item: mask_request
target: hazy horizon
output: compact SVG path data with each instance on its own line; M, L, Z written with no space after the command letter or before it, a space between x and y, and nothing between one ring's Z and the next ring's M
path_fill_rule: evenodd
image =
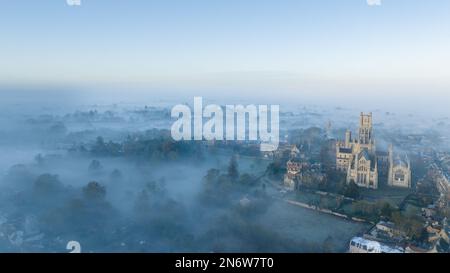
M10 89L35 90L57 89L72 90L74 99L95 90L90 96L98 98L97 91L109 91L113 94L131 93L189 99L196 94L211 99L264 100L272 103L301 102L359 106L358 103L374 108L399 105L409 110L446 112L450 83L450 72L447 68L450 58L450 20L447 15L450 8L449 1L435 1L431 4L425 1L385 0L379 5L370 5L364 0L340 1L229 1L213 3L206 1L97 1L81 0L81 6L68 6L65 0L52 1L5 1L0 12L0 31L2 38L0 81L2 91Z

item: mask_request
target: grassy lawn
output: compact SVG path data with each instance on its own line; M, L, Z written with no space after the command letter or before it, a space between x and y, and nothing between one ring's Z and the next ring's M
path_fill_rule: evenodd
M375 190L362 188L361 187L360 191L362 198L366 200L371 202L382 201L390 203L391 205L398 206L402 202L405 197L411 193L413 193L413 189L407 189L390 187L383 185L381 187Z
M302 245L314 245L319 247L315 249L321 251L321 247L327 238L331 238L332 244L332 252L345 252L348 247L348 243L352 237L366 231L371 226L364 223L359 223L350 221L334 216L303 208L278 200L270 207L268 212L264 216L260 218L260 222L265 226L271 230L276 230L284 237L295 243ZM299 252L304 252L306 249L298 249ZM308 248L306 251L310 251Z

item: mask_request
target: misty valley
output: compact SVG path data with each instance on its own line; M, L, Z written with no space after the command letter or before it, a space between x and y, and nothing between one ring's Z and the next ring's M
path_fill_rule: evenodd
M151 106L118 103L102 105L87 105L71 108L45 108L12 112L3 115L0 146L2 151L0 159L0 252L71 252L68 243L72 241L79 243L82 252L345 252L352 237L367 230L371 225L368 221L352 221L299 206L286 200L298 200L309 195L308 191L336 189L339 193L340 176L326 169L328 164L332 165L333 151L328 149L331 134L340 134L346 125L346 115L353 115L354 111L337 108L330 112L316 107L296 107L281 113L280 124L281 147L294 143L306 153L311 164L321 162L328 179L314 186L305 188L305 193L286 193L282 186L285 161L261 153L259 146L250 141L173 141L169 129L172 122L169 106ZM389 139L395 118L391 118L377 125L385 138ZM325 127L334 112L341 112L336 128ZM313 205L315 196L307 201Z

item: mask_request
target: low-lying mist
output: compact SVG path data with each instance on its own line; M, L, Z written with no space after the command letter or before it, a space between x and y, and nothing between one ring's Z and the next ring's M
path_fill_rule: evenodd
M62 99L48 103L42 102L5 100L0 122L0 229L0 252L68 252L66 246L69 241L79 241L83 252L302 252L345 251L347 240L366 226L349 222L291 206L272 197L271 189L264 177L270 161L245 150L245 146L233 145L218 147L201 142L174 142L170 136L170 105L117 103L107 104L82 104L72 101L65 107ZM323 108L305 105L282 108L280 136L296 137L292 131L305 129L322 134L322 129L333 120L333 126L328 126L328 134L340 136L345 128L350 127L359 113L345 108ZM403 116L374 109L381 145L387 146L394 137L392 128L404 121ZM449 120L436 119L429 123L421 122L416 128L421 128L418 133L431 135L437 144L448 147L448 139L441 138L449 129ZM394 134L406 133L400 130Z

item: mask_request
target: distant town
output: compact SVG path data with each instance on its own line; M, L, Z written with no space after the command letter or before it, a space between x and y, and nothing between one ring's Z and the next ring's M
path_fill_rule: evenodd
M436 151L430 147L406 152L396 152L394 146L390 143L387 150L378 150L376 144L376 133L373 127L373 115L361 113L359 120L359 129L355 138L348 129L342 139L333 138L326 136L327 140L320 149L320 160L314 160L310 143L306 142L299 145L286 143L276 153L268 153L263 156L285 165L284 179L279 188L287 202L295 205L344 218L350 221L360 221L370 223L371 227L361 234L356 234L349 243L349 253L396 253L400 252L413 253L449 252L449 234L448 219L450 211L448 206L450 194L449 187L450 153ZM411 163L409 156L415 157L415 164Z

